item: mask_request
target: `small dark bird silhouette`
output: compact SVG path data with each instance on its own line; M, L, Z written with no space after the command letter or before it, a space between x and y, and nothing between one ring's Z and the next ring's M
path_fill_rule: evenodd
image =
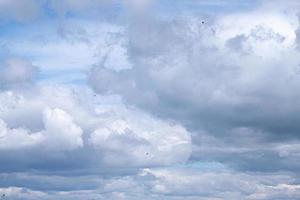
M202 25L203 24L206 22L202 21Z

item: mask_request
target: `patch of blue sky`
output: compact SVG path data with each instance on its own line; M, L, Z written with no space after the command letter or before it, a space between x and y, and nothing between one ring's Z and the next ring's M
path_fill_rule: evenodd
M83 42L77 41L74 43L67 41L58 34L57 29L60 25L58 23L53 21L42 24L35 24L19 26L15 27L15 26L10 27L12 31L7 31L7 33L0 36L0 51L1 53L0 58L4 59L6 57L17 57L26 59L30 61L35 65L39 67L44 74L43 79L47 78L47 74L51 75L51 73L60 73L73 71L73 73L77 73L84 68L86 69L97 60L93 59L93 54L92 50L89 50L89 46Z
M40 68L41 74L39 81L47 82L51 80L57 82L63 82L64 79L66 83L72 82L78 84L84 83L83 78L92 65L99 63L106 52L110 52L110 56L107 57L105 67L117 68L124 65L129 66L126 56L126 52L118 42L122 36L123 28L112 24L95 21L89 21L82 19L68 19L63 22L56 20L48 20L43 23L40 22L21 26L16 26L12 27L11 34L7 33L0 36L0 54L0 58L11 57L17 57L25 59L31 62ZM61 26L64 30L59 30ZM86 37L90 41L85 41ZM58 76L56 79L53 77Z
M41 71L39 74L38 78L38 82L41 84L49 84L47 83L56 84L67 84L78 85L82 85L86 84L86 73L82 71L69 71L59 72L55 72L49 73L51 72L45 72Z

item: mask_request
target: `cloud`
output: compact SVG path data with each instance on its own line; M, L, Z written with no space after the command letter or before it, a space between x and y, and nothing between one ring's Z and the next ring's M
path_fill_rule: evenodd
M127 104L137 106L163 118L176 120L194 133L193 145L201 147L205 141L201 142L202 131L225 143L225 147L215 154L214 159L231 164L236 168L258 171L286 169L298 171L298 166L295 158L291 167L285 165L286 160L279 156L277 151L270 145L276 146L294 139L298 141L300 127L295 123L299 120L298 88L300 83L298 75L295 70L299 64L299 52L296 47L296 40L297 18L296 13L285 14L281 11L273 10L267 13L258 9L243 13L225 14L208 23L202 23L203 19L196 17L187 17L182 19L162 20L152 17L134 20L129 27L126 46L128 58L133 68L118 71L107 68L102 63L93 67L89 75L89 82L95 91L101 94L119 94ZM224 152L233 143L237 143L236 150L244 147L249 148L244 152ZM210 159L208 155L193 152L193 157L200 159ZM249 133L235 135L234 130L253 130ZM269 166L264 165L263 161L272 161L276 164ZM249 141L240 139L246 136ZM251 141L251 135L257 140ZM269 148L261 148L256 145L264 146Z
M136 124L137 119L129 115L124 120L118 119L107 123L104 127L98 128L91 134L90 141L95 147L100 149L101 151L108 152L104 157L105 162L112 163L117 166L133 162L142 166L147 165L151 166L160 165L168 165L178 163L184 163L188 159L191 152L190 139L188 132L179 126L165 124L160 121L155 121L147 116L141 116L143 120ZM159 126L159 129L155 128Z
M36 0L13 1L9 0L1 0L0 3L0 21L14 20L20 22L24 22L29 20L33 20L39 14L40 10L40 6L39 4L40 2Z
M73 123L71 116L70 116L62 110L58 109L46 109L44 112L44 119L43 121L45 129L40 132L32 133L27 129L23 128L9 128L6 123L2 120L0 121L1 133L1 142L0 149L5 150L18 150L30 147L45 147L53 151L68 150L72 150L83 145L83 142L81 137L82 133L81 129Z
M100 0L88 0L84 1L78 0L50 0L49 2L50 8L54 10L55 12L61 16L64 16L69 13L82 14L89 14L94 13L99 14L100 12L99 11L109 8L116 3L116 1Z
M265 199L296 199L299 195L299 160L300 156L299 117L299 20L296 2L287 2L287 6L269 5L263 1L254 3L231 1L131 1L121 2L95 1L44 0L34 1L36 12L25 17L28 5L5 1L0 10L4 8L12 15L1 15L0 19L6 23L2 26L5 30L0 37L6 53L1 59L12 56L1 63L0 71L0 191L10 199L95 199L160 200ZM93 91L85 84L85 74ZM261 4L259 8L251 9L257 5Z
M49 12L53 14L57 14L59 18L60 17L65 17L65 15L69 13L78 14L86 14L88 15L92 13L95 15L99 15L99 11L107 8L111 9L112 5L116 5L116 1L100 0L88 0L84 1L76 0L48 0L50 1L44 0L24 0L20 2L16 1L6 0L0 0L0 22L5 23L13 22L26 23L30 23L43 17L48 16Z
M0 115L2 127L1 149L5 150L3 154L11 149L15 150L12 154L22 155L21 151L25 149L28 153L27 158L34 154L38 159L25 160L24 163L19 163L19 167L25 169L28 161L38 169L40 169L47 163L49 164L58 162L66 156L67 162L74 162L80 165L91 165L95 167L106 166L125 167L161 166L179 163L183 163L188 160L191 152L191 144L190 135L183 127L159 120L146 114L141 111L125 108L121 106L113 106L103 105L99 102L93 102L96 97L87 88L80 91L86 95L82 99L79 91L63 87L46 87L42 86L35 91L35 95L30 94L21 94L17 92L2 92L3 97L0 103L1 110ZM8 164L12 164L15 162L6 157ZM30 119L27 118L30 112ZM77 151L77 155L73 153ZM43 155L43 159L39 157Z
M46 138L44 142L44 146L50 145L54 150L58 150L63 149L72 150L78 147L82 147L83 145L83 141L81 137L83 132L81 128L75 124L74 125L73 119L71 116L64 111L60 109L46 109L44 112L44 121L45 131L42 133L44 134Z
M269 175L253 174L251 175L243 173L235 173L225 170L221 170L217 172L205 171L200 172L196 169L171 169L169 170L160 169L156 170L144 170L142 176L146 179L149 177L148 185L154 193L178 196L182 198L192 198L196 196L201 197L204 199L259 199L286 198L284 197L295 198L299 193L299 185L293 184L291 177L284 175L276 175L278 174Z
M14 129L12 129L8 128L6 123L2 120L0 120L0 145L0 149L5 150L10 150L28 147L28 146L32 146L40 142L42 138L42 134L32 134L32 135L28 133L28 130L20 128Z
M133 17L143 16L144 15L148 12L150 7L157 1L155 0L139 0L141 1L135 0L125 0L124 3L125 6L127 10L131 14L133 14Z
M213 165L208 163L206 167L202 168L198 168L197 166L148 169L144 169L135 175L123 177L115 177L104 179L91 177L81 177L77 179L71 179L80 185L79 190L69 190L62 192L54 190L50 193L38 190L37 187L38 183L42 181L53 187L53 179L56 186L58 181L61 184L70 185L70 178L57 176L51 178L38 175L28 179L28 175L22 174L15 176L14 181L24 183L21 179L30 181L36 188L8 187L0 190L9 197L17 200L19 195L26 199L51 199L55 198L74 199L96 198L99 199L123 199L127 200L138 199L165 199L170 200L187 199L191 200L198 199L204 200L215 199L247 199L251 200L264 199L285 199L287 198L294 199L298 197L300 190L299 185L294 181L294 177L288 174L280 174L276 173L270 174L260 174L262 173L251 174L239 172L233 172L223 167L212 170ZM90 183L89 187L83 185ZM4 175L0 177L8 177Z
M124 107L120 102L116 104L106 103L108 97L96 95L88 88L72 88L60 85L55 87L40 85L25 93L18 91L1 91L0 96L0 154L1 158L0 175L0 191L9 198L16 199L43 199L60 198L69 199L94 198L118 195L112 191L115 186L109 185L107 178L112 180L116 177L134 176L137 171L145 167L156 167L183 164L188 160L191 153L191 141L190 134L181 125L158 119L138 109ZM37 173L27 173L32 169ZM105 192L100 187L106 187Z
M5 61L0 69L0 89L17 89L23 87L28 87L32 85L38 73L38 67L34 66L29 62L25 60L17 58L6 59Z

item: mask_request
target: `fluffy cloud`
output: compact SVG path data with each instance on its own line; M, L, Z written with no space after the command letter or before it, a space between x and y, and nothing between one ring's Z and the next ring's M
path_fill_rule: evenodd
M116 119L112 121L109 120L105 125L98 128L91 134L90 141L95 147L103 151L110 152L104 158L105 162L112 163L116 166L125 163L131 163L133 162L139 165L157 166L161 164L166 165L178 163L184 163L188 159L191 152L190 137L188 132L180 126L176 125L168 125L161 121L157 121L152 119L147 116L140 116L142 120L137 120L139 119L128 114L125 119Z
M73 118L68 114L64 111L60 109L46 109L44 112L44 122L45 130L43 133L45 136L44 147L51 143L51 148L58 150L63 149L72 150L83 146L82 133L83 133L82 129L73 122Z
M31 133L28 129L22 128L9 128L6 123L2 120L0 121L1 133L1 142L0 149L5 150L15 150L38 146L41 147L56 151L65 150L72 150L83 145L83 142L81 137L82 133L81 129L73 123L71 116L70 116L62 110L58 109L46 109L44 112L44 119L43 121L45 129L40 132L35 133Z
M168 165L176 163L183 163L188 159L191 152L191 146L190 135L183 127L156 119L140 111L123 108L122 106L105 106L100 103L92 102L96 98L88 89L82 89L86 96L82 100L76 90L63 87L58 88L46 87L42 87L36 91L36 96L19 94L16 92L3 92L0 116L2 118L1 125L1 149L7 150L11 149L20 150L30 147L28 151L35 151L46 152L45 158L52 158L51 152L58 152L58 157L54 159L60 160L60 154L66 151L82 151L77 158L70 157L78 162L82 159L91 159L96 165L121 166L135 167L140 166L155 166ZM30 120L26 119L30 113ZM46 161L41 160L41 164ZM87 155L93 153L95 155Z
M0 96L0 154L1 158L0 175L0 191L9 198L16 199L47 199L56 198L73 199L106 197L107 195L101 195L101 187L106 187L110 191L104 184L107 180L103 177L109 177L113 179L118 176L133 175L141 168L148 167L169 166L175 164L182 164L187 161L191 153L191 141L190 134L182 126L166 121L160 120L137 109L124 107L118 100L112 100L117 103L109 103L111 97L96 95L89 89L85 87L49 86L37 85L25 93L21 91L1 91ZM29 168L35 170L38 175L27 173ZM49 190L55 191L51 196ZM66 190L70 192L61 192ZM114 193L109 195L118 195Z
M32 135L25 129L19 128L15 129L11 129L7 127L7 125L2 119L0 122L0 138L1 136L0 143L0 149L4 150L9 149L7 150L14 149L23 148L25 147L34 145L40 142L42 138L42 135L38 134L32 134Z

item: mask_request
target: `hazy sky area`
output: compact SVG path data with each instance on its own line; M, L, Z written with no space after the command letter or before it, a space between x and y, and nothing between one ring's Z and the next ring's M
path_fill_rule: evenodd
M300 200L300 1L294 0L45 0L0 0L0 199L11 200Z

